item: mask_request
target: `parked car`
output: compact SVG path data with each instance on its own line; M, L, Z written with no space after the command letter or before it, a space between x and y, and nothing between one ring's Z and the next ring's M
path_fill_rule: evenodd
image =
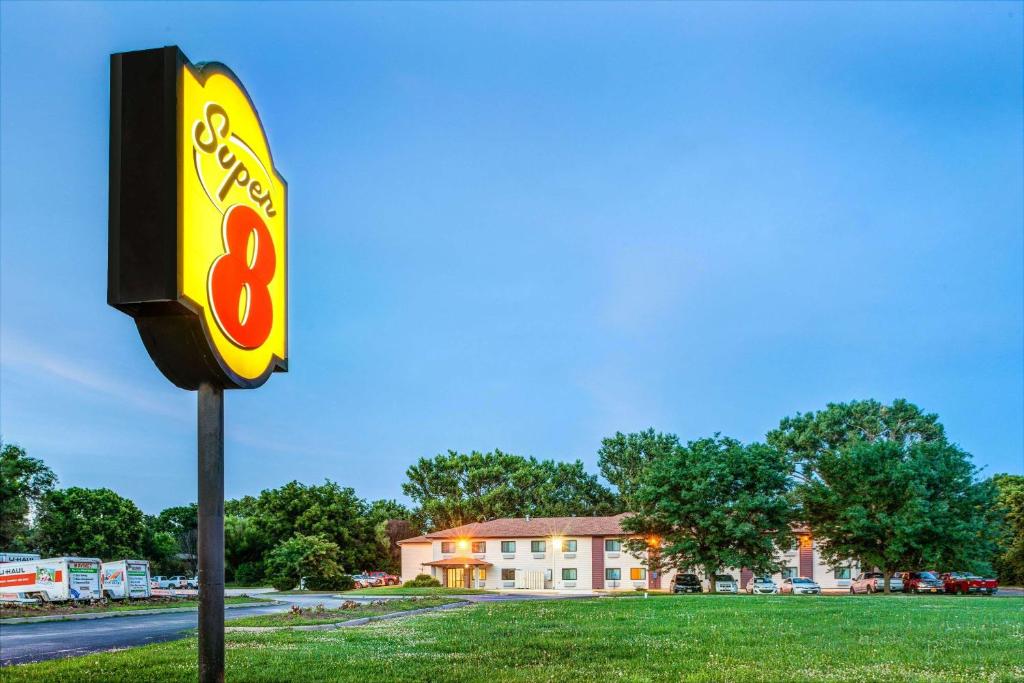
M198 590L199 586L198 576L194 576L190 578L186 578L185 583L185 588Z
M677 574L673 583L672 592L676 594L681 593L702 593L701 582L695 574L689 573L685 574Z
M778 587L775 583L772 578L768 576L762 577L753 577L748 583L745 591L749 594L774 594L778 593Z
M162 576L153 576L150 580L150 585L151 589L175 589L185 587L185 577L181 576L168 577Z
M714 592L721 593L727 593L738 594L738 584L731 574L718 574L714 576ZM705 581L707 591L711 593L711 586L709 581Z
M399 577L382 571L368 572L368 576L381 580L383 585L387 586L390 585L399 585L401 582Z
M879 593L884 592L884 574L880 572L864 572L857 576L851 584L849 590L851 594L862 593ZM894 574L890 579L890 592L901 592L903 587L902 580L898 574Z
M380 579L364 574L358 574L352 576L357 588L364 588L380 586L382 585L382 581Z
M903 584L902 589L904 593L941 593L945 591L944 583L932 572L923 571L925 572L905 572L901 573L902 582Z
M782 584L779 588L779 593L786 594L800 595L821 594L821 586L811 579L806 577L791 577L783 580Z
M973 593L992 595L998 590L998 583L996 579L990 578L985 578L965 572L942 573L939 578L943 581L945 593L953 593L959 595Z

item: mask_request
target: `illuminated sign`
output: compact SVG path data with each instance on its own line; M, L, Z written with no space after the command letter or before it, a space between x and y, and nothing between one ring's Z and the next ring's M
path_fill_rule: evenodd
M264 383L272 371L287 371L287 184L274 167L267 137L253 103L240 81L227 67L217 63L191 64L176 46L113 55L111 78L110 222L108 302L133 317L147 349L160 370L176 385L193 390L203 381L227 388L254 388Z

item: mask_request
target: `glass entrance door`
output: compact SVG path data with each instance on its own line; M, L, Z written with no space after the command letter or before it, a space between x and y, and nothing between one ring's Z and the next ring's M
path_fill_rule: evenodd
M465 569L460 567L461 568L448 568L446 571L446 585L449 587L464 587L465 583Z

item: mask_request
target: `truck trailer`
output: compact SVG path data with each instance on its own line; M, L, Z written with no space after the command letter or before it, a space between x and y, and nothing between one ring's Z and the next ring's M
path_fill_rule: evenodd
M149 562L145 560L120 560L102 563L101 572L101 588L103 596L113 599L136 598L151 598Z
M61 557L0 564L0 600L27 600L36 599L46 602L55 602L71 600L95 600L101 598L100 575L101 562L98 558Z
M12 552L6 551L8 552L0 552L0 563L19 562L37 560L41 558L40 554L30 553Z

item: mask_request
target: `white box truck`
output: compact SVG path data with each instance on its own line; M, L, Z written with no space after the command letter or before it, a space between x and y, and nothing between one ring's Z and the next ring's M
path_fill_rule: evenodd
M44 601L93 600L100 598L100 560L96 558L61 557L0 564L0 599L13 600L38 599Z
M18 562L34 560L38 560L41 556L39 554L31 553L9 552L0 552L0 563Z
M113 599L136 598L151 598L149 562L145 560L122 560L102 563L101 570L101 588L103 596Z

